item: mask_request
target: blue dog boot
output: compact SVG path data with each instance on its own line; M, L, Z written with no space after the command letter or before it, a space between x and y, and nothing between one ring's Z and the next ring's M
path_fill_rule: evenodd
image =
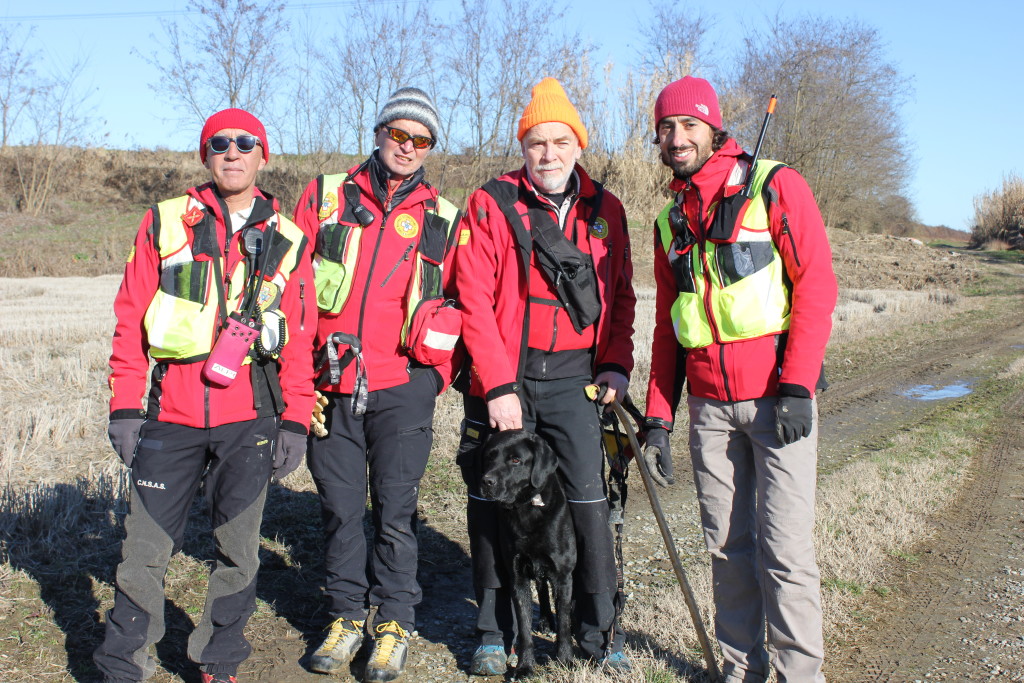
M502 645L482 645L477 648L472 657L470 668L470 674L480 676L496 676L505 674L509 660Z
M627 672L632 670L632 663L626 654L622 650L601 658L596 662L599 669L617 672Z

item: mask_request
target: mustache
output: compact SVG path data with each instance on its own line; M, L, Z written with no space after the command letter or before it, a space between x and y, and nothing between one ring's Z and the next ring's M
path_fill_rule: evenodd
M538 165L535 170L538 171L549 171L560 170L564 168L564 164L560 162L550 162L552 163Z

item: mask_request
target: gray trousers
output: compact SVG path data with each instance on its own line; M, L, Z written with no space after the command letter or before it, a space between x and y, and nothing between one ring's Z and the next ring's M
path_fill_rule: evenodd
M775 397L736 402L724 402L689 396L690 450L707 548L712 556L716 635L724 656L723 674L727 683L750 682L759 683L767 679L769 657L781 683L824 683L821 667L824 654L820 597L820 580L813 543L817 450L817 406L811 435L784 447L775 435Z

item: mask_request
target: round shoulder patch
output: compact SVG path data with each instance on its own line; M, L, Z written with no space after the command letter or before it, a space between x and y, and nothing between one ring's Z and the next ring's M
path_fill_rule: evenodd
M609 232L609 228L607 220L602 217L598 217L590 227L590 231L593 236L599 239L603 239L607 237Z
M419 231L419 224L410 214L402 213L395 218L394 225L397 233L402 237L407 238L411 238L417 235Z
M330 217L338 208L338 202L336 194L333 192L328 192L323 199L321 206L319 208L319 220L323 221Z

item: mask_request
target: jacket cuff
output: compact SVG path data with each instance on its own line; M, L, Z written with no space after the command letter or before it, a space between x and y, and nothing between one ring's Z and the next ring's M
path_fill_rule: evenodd
M811 392L806 388L801 385L789 383L779 383L777 391L778 396L805 398L812 398Z
M125 419L145 419L146 415L145 411L141 409L118 409L111 412L109 416L110 421Z
M512 382L495 387L485 394L485 400L489 401L507 395L515 393L518 391L519 387L518 383Z
M280 425L279 430L304 435L308 435L308 427L297 422L289 420L283 420Z
M615 363L608 362L606 363L602 363L597 366L595 370L595 376L604 372L615 372L629 379L630 374L622 365Z
M645 417L644 422L644 429L659 428L663 428L669 432L673 432L673 424L671 421L655 417Z

